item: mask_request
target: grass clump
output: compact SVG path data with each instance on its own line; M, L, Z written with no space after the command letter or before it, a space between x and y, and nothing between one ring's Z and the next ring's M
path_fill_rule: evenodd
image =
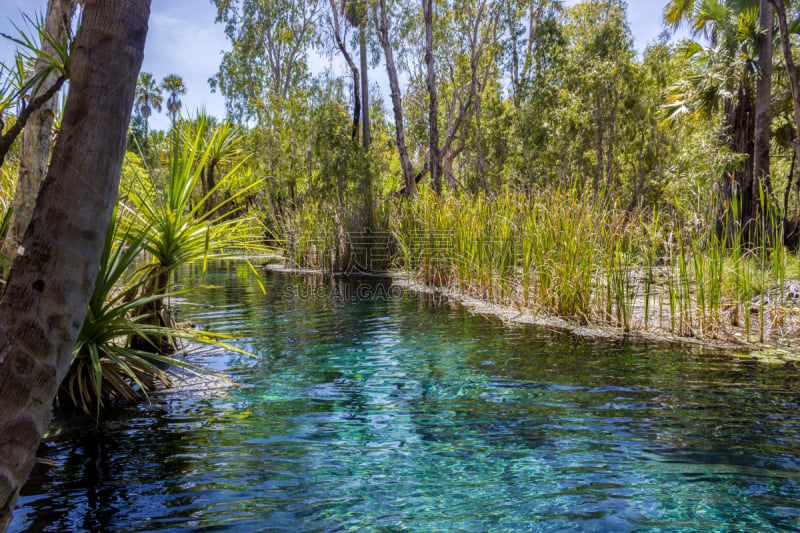
M683 336L731 339L738 335L764 342L770 332L774 336L787 331L787 321L797 323L797 309L786 304L785 286L788 253L784 248L778 216L765 216L759 246L745 245L739 232L723 238L681 220L680 213L673 213L669 221L656 211L622 209L607 199L572 187L524 195L508 193L493 198L422 193L416 198L399 203L390 220L399 251L394 263L421 283L453 289L500 304L509 305L532 313L561 317L587 324L608 324L627 331L659 329Z

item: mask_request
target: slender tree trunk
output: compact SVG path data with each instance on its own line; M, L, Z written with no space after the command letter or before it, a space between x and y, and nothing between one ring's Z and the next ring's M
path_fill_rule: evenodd
M759 57L760 75L756 86L755 105L753 172L752 211L756 221L761 215L761 188L768 196L771 192L770 171L771 100L773 41L773 29L774 16L772 3L768 0L761 0L760 5L759 25L762 33L759 39Z
M785 221L788 217L789 199L794 180L794 171L796 166L797 160L797 153L793 152L790 165L789 175L787 179L787 183L784 190L783 203L783 215Z
M506 0L504 6L506 9L506 20L511 42L511 75L512 97L515 110L519 112L521 100L521 88L519 70L519 62L518 39L516 28L516 15L512 1Z
M17 116L15 122L0 138L0 167L4 162L6 156L17 138L23 131L28 121L37 110L55 96L68 78L63 74L56 79L55 83L44 92L30 101ZM1 119L0 121L0 127L4 126Z
M106 231L116 199L136 81L142 60L151 0L86 0L74 51L71 84L61 128L47 176L43 184L19 254L15 258L0 307L0 531L8 526L20 489L34 464L37 446L50 421L52 404L60 383L68 371L72 352L95 284Z
M351 57L344 42L340 34L340 27L338 10L334 0L329 0L332 13L333 32L336 44L349 67L353 78L353 96L354 100L353 119L353 127L351 136L354 141L358 142L359 127L359 123L361 115L361 101L359 93L360 85L360 78L359 71Z
M402 98L389 33L389 27L386 0L380 0L376 6L378 19L376 22L378 37L384 53L386 66L390 84L392 105L394 114L396 139L405 185L404 189L407 196L414 196L417 190L414 170L409 156L405 138L402 103Z
M593 185L593 193L598 195L600 184L604 176L604 160L603 137L603 126L601 100L598 90L598 93L595 97L595 104L596 148L597 166L595 170Z
M619 105L619 91L615 86L612 90L614 99L611 109L611 113L609 121L609 132L607 144L606 170L606 180L607 186L606 195L611 195L615 181L614 167L615 151L615 143L617 119L617 113Z
M146 145L149 138L149 114L145 116L144 117L144 123L145 121L144 128L144 142Z
M464 150L466 143L466 139L462 137L459 144L447 154L443 156L444 160L443 169L443 174L448 178L448 185L451 192L456 192L458 187L458 182L455 176L453 168L454 166L454 161Z
M21 137L19 174L12 206L13 210L3 251L8 258L13 258L21 242L31 217L41 182L46 174L49 161L54 118L58 104L57 93L45 103L31 116ZM71 0L49 0L45 22L45 31L56 40L62 40L65 29L69 29L75 8L75 2ZM54 86L58 77L54 72L44 79L43 88ZM54 54L53 46L45 39L42 45L42 54ZM47 60L40 54L35 67L38 72L45 68Z
M362 103L361 107L362 117L361 121L362 127L362 146L365 154L369 154L371 140L370 123L370 111L368 73L368 53L366 43L366 35L368 24L367 9L365 5L364 14L359 27L359 48L360 58ZM374 205L370 159L368 156L363 169L364 205L366 216L365 228L368 232L365 239L367 249L366 253L369 258L367 266L369 270L377 270L386 266L377 263L378 258L373 258L374 236L372 232L375 228Z
M371 139L370 129L369 98L368 67L368 62L366 42L366 30L367 22L366 17L361 23L359 30L360 59L361 75L361 89L362 103L361 107L362 117L361 121L362 125L362 145L365 152L369 151Z
M441 180L441 166L439 150L438 109L438 100L433 51L433 0L422 0L425 26L425 53L424 58L427 71L426 81L429 98L429 163L432 186L436 194L441 194L442 187Z

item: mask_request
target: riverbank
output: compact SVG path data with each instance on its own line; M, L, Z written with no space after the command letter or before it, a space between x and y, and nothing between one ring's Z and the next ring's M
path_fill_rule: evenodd
M395 283L411 291L423 294L437 294L461 305L476 314L493 317L510 324L524 324L568 332L581 337L618 340L631 339L654 342L676 343L724 352L737 356L750 357L770 363L784 364L800 362L800 340L797 316L784 317L784 330L791 329L791 333L772 339L777 342L756 342L757 334L752 331L749 342L743 328L726 327L714 329L708 337L697 334L677 334L652 324L658 320L650 316L648 329L643 329L644 313L644 301L640 297L634 302L633 327L628 331L621 327L608 324L582 324L564 318L535 313L532 309L525 309L518 306L489 301L454 287L434 287L417 282L405 273L393 273L392 277ZM791 280L786 284L800 285L797 281Z
M749 339L743 327L716 327L706 330L686 328L684 334L678 334L663 327L670 324L667 312L660 308L655 312L651 309L644 329L645 313L644 299L640 294L632 303L631 327L627 331L622 327L610 324L585 323L537 312L531 307L525 307L512 303L511 298L504 302L491 301L453 286L434 286L422 283L405 272L388 272L379 275L392 279L392 283L408 291L420 294L435 294L464 307L474 314L496 318L507 324L533 325L540 328L564 331L582 337L616 340L633 339L649 342L673 343L726 353L736 356L749 357L773 364L792 364L800 362L800 337L797 333L799 325L796 303L792 310L785 307L780 328L774 321L768 305L764 305L763 321L766 325L767 335L764 342L758 342L758 323L752 323ZM296 268L284 263L274 263L265 266L268 271L292 274L317 275L345 275L342 273L331 273L318 269ZM800 281L786 280L784 288L785 301L795 299L800 292Z

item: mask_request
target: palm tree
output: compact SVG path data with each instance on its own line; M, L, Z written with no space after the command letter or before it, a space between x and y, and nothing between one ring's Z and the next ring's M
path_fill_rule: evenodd
M664 21L675 29L687 22L695 36L704 36L708 41L708 46L696 41L683 42L683 51L692 62L695 73L677 87L670 107L673 113L701 112L708 115L722 109L721 142L734 154L745 157L745 163L725 172L721 180L717 232L733 237L735 231L747 230L746 240L752 240L759 198L758 181L754 178L756 87L760 73L758 53L760 32L759 17L759 0L671 0L665 8Z
M82 21L76 36L68 97L59 135L52 153L49 169L23 240L24 253L16 256L0 306L0 436L0 531L7 529L21 487L36 462L35 456L41 437L48 427L57 390L69 367L73 349L95 285L106 234L116 198L124 153L127 128L133 106L136 79L142 63L151 0L106 0L85 3Z
M175 74L170 74L164 78L161 84L161 88L169 94L166 104L167 110L170 116L172 128L172 132L173 152L177 144L176 125L178 115L182 106L180 96L186 94L186 89L182 77Z
M173 129L175 128L178 114L182 106L182 103L179 97L187 92L182 77L174 74L170 74L164 78L161 84L161 88L169 94L166 104L171 120Z
M135 101L135 106L141 113L145 121L145 139L147 139L149 134L148 120L151 115L153 110L160 112L162 108L163 97L162 96L162 88L158 86L155 79L152 74L146 72L142 72L139 77L137 83Z

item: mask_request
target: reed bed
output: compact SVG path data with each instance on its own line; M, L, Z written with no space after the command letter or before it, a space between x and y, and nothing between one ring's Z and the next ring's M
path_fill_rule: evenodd
M388 213L380 207L372 213L367 212L363 206L346 205L335 203L319 202L310 200L285 215L279 222L277 238L281 243L290 267L327 272L369 272L387 269L394 251L393 240L388 230Z
M511 306L531 314L561 317L583 324L610 325L626 330L660 330L683 336L750 342L791 336L797 332L798 290L787 290L787 268L799 262L782 247L781 226L768 216L760 234L773 236L761 247L745 247L740 237L720 239L714 233L690 228L676 216L666 223L656 211L629 212L604 199L571 188L526 196L507 194L494 198L424 194L397 207L389 222L398 248L394 264L422 284L451 289L498 304Z
M284 236L288 259L293 266L330 271L374 270L391 267L405 272L417 282L434 287L445 288L534 315L560 317L577 323L618 327L627 332L635 330L660 331L682 336L747 343L796 337L800 312L800 283L788 277L788 270L800 276L800 260L783 248L782 227L778 216L765 216L760 232L764 246L745 246L739 230L720 238L703 223L689 224L675 212L666 217L653 210L628 211L605 198L583 193L576 187L529 194L508 193L495 197L422 193L410 200L383 201L376 228L365 229L360 209L308 202L285 221Z

